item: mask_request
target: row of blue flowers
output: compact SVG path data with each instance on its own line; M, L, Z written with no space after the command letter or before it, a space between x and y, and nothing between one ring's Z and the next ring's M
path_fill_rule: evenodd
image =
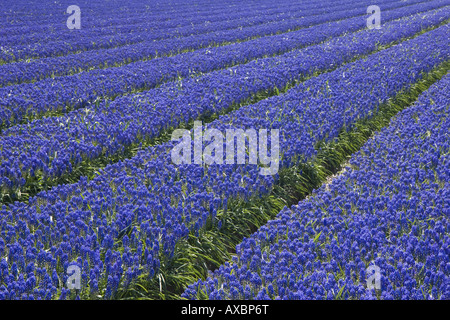
M239 64L267 56L277 55L303 47L313 45L344 34L366 28L366 20L360 16L342 20L343 14L339 12L335 14L322 16L316 23L322 20L339 20L289 33L260 38L253 40L220 47L207 48L164 58L135 62L124 66L48 79L28 84L10 86L0 89L0 105L4 107L0 113L0 123L6 127L22 122L26 116L38 116L55 110L62 111L87 107L95 107L95 101L100 97L115 97L136 90L150 89L164 82L172 81L180 77L190 77ZM248 38L249 27L239 31L228 32L232 37L218 38L216 34L206 34L160 41L153 44L140 43L141 49L126 47L101 51L91 51L83 53L88 56L88 66L94 61L111 64L125 58L130 60L130 50L136 53L135 59L167 52L177 52L184 49L200 47L218 39L228 42L237 40L244 30ZM21 71L17 68L25 67L32 80L40 72L50 75L59 72L55 69L59 65L53 62L49 65L51 69L46 68L47 62L40 59L34 62L40 71L35 70L30 63L17 63L0 66L0 72L3 71L4 77L21 75ZM442 0L436 0L382 13L384 23L396 19L440 7L448 2ZM440 19L445 20L448 16L448 6L432 14L436 20L428 23L436 23ZM83 66L65 57L57 58L63 61L63 69L68 67L78 69ZM258 26L252 29L252 36L265 32L262 27ZM82 54L72 55L74 59L83 59ZM274 33L279 29L272 29L270 33ZM351 16L352 12L344 14ZM109 60L109 54L113 59Z
M306 199L289 209L285 208L272 220L236 247L236 255L207 278L188 287L182 296L191 299L201 298L218 299L444 299L450 299L450 150L449 138L450 118L450 73L421 95L416 103L399 114L390 125L368 141L362 149L355 154L344 172L333 179L329 185L323 186ZM376 266L380 274L378 289L369 279Z
M259 12L255 3L238 1L239 0L210 2L206 0L199 0L198 5L187 7L187 0L177 0L169 2L155 2L152 7L140 1L131 0L125 5L119 0L112 0L107 7L101 3L82 0L77 4L87 12L84 18L87 26L91 28L104 28L107 33L111 27L125 28L126 25L136 25L148 22L142 20L146 18L163 23L174 19L178 20L179 25L190 24L200 15L209 16L205 13L220 14L219 21L228 19L222 15L225 8L229 9L240 2L243 9L255 10L256 14L263 12L266 8L272 10L277 5L270 5L266 2L261 2ZM59 24L66 21L67 16L58 18L59 13L67 11L68 3L53 3L53 6L45 6L38 2L27 2L23 0L11 1L6 0L7 8L1 12L3 18L0 22L0 36L19 35L43 34L53 29L58 29ZM250 16L249 11L236 16L236 18ZM230 18L239 13L228 11ZM172 22L166 27L173 27L174 20ZM64 23L63 25L60 29L66 28ZM38 17L39 24L35 23ZM283 7L280 12L285 11Z
M128 32L114 33L114 25L104 36L102 31L98 31L94 28L81 28L79 33L68 33L67 28L58 31L46 41L40 41L38 36L23 40L27 43L12 45L11 41L20 41L21 36L14 36L9 42L6 36L4 50L0 51L0 60L8 63L23 60L65 55L82 51L109 48L128 45L145 41L151 41L203 33L249 26L277 20L279 12L293 3L281 3L284 8L276 9L275 13L261 14L255 13L247 18L233 18L228 7L222 8L221 13L213 13L209 15L212 21L206 24L204 19L209 17L203 14L197 15L193 12L189 23L183 24L182 20L178 21L176 17L171 16L170 11L163 14L166 18L176 18L169 23L173 26L157 24L156 28L145 30L133 29ZM295 26L298 19L305 15L304 10L292 11L290 16L284 23L291 26ZM322 14L327 11L322 8L330 4L315 3L306 5L308 14L313 14L318 9ZM226 20L214 22L215 15L223 16ZM358 0L339 1L346 6L350 3ZM294 7L299 7L302 5L297 3ZM63 19L69 17L62 15ZM63 27L66 22L62 21Z
M217 44L235 42L278 33L303 27L308 27L334 20L341 20L366 13L360 7L350 10L346 9L349 4L333 4L336 6L340 5L341 10L333 10L334 7L327 7L327 10L332 10L332 14L318 15L323 12L306 8L305 17L299 20L292 20L287 26L285 21L275 21L258 24L252 19L248 18L250 25L242 28L228 29L218 26L214 31L158 40L149 39L135 44L113 48L93 50L56 57L51 57L19 62L0 66L0 86L45 79L49 77L62 76L101 67L133 62L165 55L176 54L185 50L192 50ZM410 14L435 8L434 2L429 3L420 3L416 6L410 3L402 10L407 10L404 14ZM390 10L399 7L405 3L391 3L385 0L381 4L383 8L383 21L388 21L400 16L392 17ZM289 32L289 36L281 35L272 38L280 47L280 53L294 34ZM29 85L17 89L9 88L15 96L17 91L23 93L30 89ZM38 88L46 92L52 87L47 83L45 90L42 83ZM365 26L366 20L360 17L358 23ZM332 31L323 30L323 37ZM333 32L327 35L330 37L337 33ZM359 3L351 3L352 8ZM268 20L267 13L262 15ZM340 25L333 25L329 27L335 28ZM447 3L440 0L441 5ZM349 24L343 21L344 26ZM27 96L36 96L32 93ZM305 36L310 37L307 32Z
M100 35L112 35L118 33L126 33L139 32L160 29L170 29L183 26L203 24L207 21L214 22L220 22L238 19L253 18L258 19L260 14L278 14L288 16L285 6L293 3L281 2L276 5L268 1L256 3L237 1L217 1L213 3L208 1L200 1L194 6L187 6L188 2L185 0L162 3L155 3L151 6L140 1L128 1L125 6L117 0L110 2L107 7L103 3L88 1L80 1L77 6L83 11L83 29L79 29L81 33L89 32L89 36ZM69 14L63 15L68 7L67 3L59 3L55 6L44 6L40 3L34 3L26 2L26 11L21 11L24 7L24 1L7 1L8 12L0 12L3 18L0 22L0 35L5 37L2 43L11 45L26 44L33 42L46 42L68 38L72 40L73 34L67 33L66 20ZM240 3L242 11L231 11L230 8ZM35 24L38 17L39 24Z
M75 168L85 161L113 155L121 152L128 146L139 143L146 139L157 137L162 131L188 122L204 114L219 112L228 108L236 102L243 101L258 92L276 87L281 88L294 80L338 66L349 61L356 56L370 53L382 45L394 42L441 22L448 13L448 7L423 14L418 14L388 23L380 30L365 30L335 38L321 44L289 52L279 56L256 60L230 68L209 73L201 77L189 78L180 81L167 83L160 87L143 93L119 98L110 103L102 103L94 110L82 109L71 112L64 116L47 118L33 121L29 124L15 126L5 130L0 138L1 147L0 154L0 186L5 194L25 187L35 177L41 177L43 182L69 174ZM441 59L445 59L445 54L439 53Z

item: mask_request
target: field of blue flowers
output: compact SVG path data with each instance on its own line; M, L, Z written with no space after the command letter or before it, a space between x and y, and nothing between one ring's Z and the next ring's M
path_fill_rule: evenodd
M347 299L450 300L450 0L379 0L375 3L363 0L276 0L205 0L143 1L139 0L77 1L79 26L71 29L71 1L3 0L0 11L0 300L107 299L279 299L324 300ZM195 138L198 120L214 132L276 130L280 145L276 173L261 175L268 163L250 163L250 146L245 151L246 164L226 162L230 158L214 149L215 163L174 163L173 152L181 140L172 138L179 128ZM380 7L381 26L369 29L369 4Z

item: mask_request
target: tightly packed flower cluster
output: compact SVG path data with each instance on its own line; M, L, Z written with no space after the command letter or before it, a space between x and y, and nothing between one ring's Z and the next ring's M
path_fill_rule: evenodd
M236 247L236 254L231 261L224 264L204 281L199 281L186 289L182 297L193 299L199 298L222 299L450 299L450 149L448 129L450 125L450 73L422 94L413 106L403 111L384 129L366 143L362 150L355 154L345 172L336 177L331 184L323 186L291 209L285 208L272 220ZM369 276L368 267L374 265L381 269L380 290L368 287L367 282Z
M197 75L243 63L266 56L278 55L304 46L317 44L329 38L333 38L360 29L366 28L366 21L360 16L325 24L321 24L294 32L267 37L220 47L208 48L165 58L136 62L120 67L81 73L75 75L48 79L29 84L11 86L0 89L0 104L3 108L0 113L0 123L4 128L21 122L25 116L35 116L57 110L62 111L84 107L96 109L93 103L100 97L114 97L128 93L133 90L149 89L168 81ZM437 0L385 12L383 16L384 22L440 7L449 2L443 0ZM448 6L431 14L434 21L429 21L427 25L433 25L440 19L444 20L448 18ZM5 71L4 76L21 74L17 69L20 63L0 66L0 72ZM335 20L342 18L342 11L336 14L323 16L322 19ZM165 51L155 45L141 44L148 50L156 50L160 54ZM180 47L180 41L186 41L185 37L172 40L172 49ZM192 45L198 40L204 43L203 36L194 36L198 39L189 39L188 43ZM103 54L93 51L100 56L96 58L104 63L106 58ZM356 9L351 12L345 11L345 15L360 14L360 10ZM33 70L28 70L30 63L24 63L30 75L39 74ZM69 65L78 68L76 64L65 60L63 66ZM110 50L104 50L116 57L123 57L122 53L118 56ZM156 42L166 48L168 44L163 42ZM55 64L52 64L50 74L54 73ZM261 33L261 28L257 26L255 30ZM227 41L234 41L237 39L227 39ZM213 39L217 39L216 35L212 35ZM74 55L78 60L80 55ZM112 77L116 80L111 83ZM12 70L2 70L8 68Z
M81 34L67 35L67 30L61 30L50 34L44 41L40 41L40 35L25 37L17 35L10 38L6 36L6 50L0 51L0 59L8 63L31 58L39 58L64 55L75 52L129 45L145 41L156 40L206 33L220 30L233 29L276 21L280 18L279 13L288 6L292 6L292 2L284 3L284 8L276 8L272 13L270 9L266 12L262 11L259 15L255 12L248 18L240 18L239 12L236 19L229 15L230 8L226 6L221 11L196 16L191 13L189 21L174 19L174 13L165 11L158 20L168 21L162 24L157 21L142 25L129 29L125 27L122 33L115 33L115 27L111 26L105 35L104 31L93 28L83 28ZM311 1L309 4L303 5L309 14L324 13L326 5ZM292 27L297 25L295 19L302 18L306 11L302 9L291 12L285 23ZM78 7L91 8L90 0L79 3ZM346 0L339 3L347 7L357 0ZM251 4L250 11L254 11L255 4ZM216 21L216 16L221 16L223 20ZM297 4L293 6L300 9L302 4ZM205 24L205 18L212 20ZM115 8L120 6L115 5L108 7ZM102 7L101 14L106 15ZM113 21L115 12L111 12Z
M112 298L122 289L132 286L138 277L152 277L159 271L161 260L172 257L176 243L190 232L198 232L208 221L220 225L217 214L226 208L229 199L240 197L247 200L268 193L277 177L260 175L258 165L214 165L208 166L188 165L174 166L170 151L177 141L140 151L134 158L108 166L92 182L82 178L78 184L59 186L51 191L42 193L30 200L29 204L15 203L0 210L0 299L28 298L32 299L66 298L67 290L63 286L67 279L67 267L75 262L82 270L82 294ZM255 104L264 111L258 113L260 121L252 113L254 106L243 107L242 115L248 113L248 121L242 119L239 127L248 125L254 127L269 120L274 122L267 128L277 128L279 120L283 122L280 134L283 158L292 160L299 156L310 157L314 155L314 144L322 137L334 137L343 125L370 115L378 105L421 78L420 72L426 72L446 59L449 54L447 27L443 26L400 44L339 68L332 72L315 77L281 95ZM234 116L220 118L210 125L218 128ZM296 134L298 142L294 147L286 148L289 140L293 141ZM298 130L292 124L304 123ZM321 112L324 107L328 112Z
M360 2L351 3L352 10L342 9L342 4L333 3L332 7L322 3L316 3L315 7L324 6L333 14L329 15L319 15L323 10L312 10L302 4L302 12L304 11L302 19L292 21L287 26L286 21L267 22L255 25L254 16L255 12L251 11L251 25L244 28L225 30L219 27L216 31L191 35L184 37L170 38L157 41L145 40L136 44L106 49L102 49L67 55L19 62L0 66L0 86L44 79L49 77L69 75L84 70L127 63L153 57L174 54L188 50L192 50L216 44L240 41L300 28L323 23L328 21L345 19L362 13ZM415 13L421 10L436 8L430 3L419 3L423 0L415 0L402 8L407 11L404 15ZM391 4L389 0L379 2L387 16L383 16L384 22L394 18L388 10L398 8L406 4L396 2ZM271 40L284 47L286 42L278 39L289 40L294 33L289 33L289 37L281 35ZM365 19L358 18L359 24L365 24ZM417 6L411 5L418 1L417 11L411 11ZM262 13L265 22L268 18L267 13ZM20 87L20 91L31 90L26 87ZM279 52L283 52L283 47L279 47ZM324 31L323 40L328 31ZM445 5L445 1L440 1ZM329 38L333 34L328 34Z
M123 151L125 147L139 143L146 139L156 137L164 130L176 127L200 116L226 110L236 102L243 101L255 93L276 87L281 88L292 81L322 70L332 68L349 61L354 57L372 52L382 45L391 43L413 35L427 27L440 23L448 14L449 7L387 23L382 30L366 30L338 37L319 45L308 47L271 58L260 59L228 69L212 72L200 77L169 83L145 93L122 97L110 103L102 103L96 110L89 112L85 109L78 110L61 117L46 118L5 130L0 138L3 148L0 152L0 185L4 193L12 192L25 186L37 176L44 181L64 176L85 160L92 160L102 156L107 157ZM437 50L436 55L425 58L426 65L418 64L412 67L416 71L416 75L446 58L446 51ZM428 55L427 51L415 52L417 61ZM437 34L445 33L446 28L442 29ZM320 133L312 127L314 134ZM406 76L405 80L413 80Z

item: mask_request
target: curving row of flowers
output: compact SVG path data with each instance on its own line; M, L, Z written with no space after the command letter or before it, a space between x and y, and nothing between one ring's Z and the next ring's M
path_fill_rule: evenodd
M31 199L28 205L18 202L1 209L0 215L0 299L47 299L68 296L64 285L68 277L67 269L70 264L77 264L82 270L81 297L114 298L136 282L151 279L158 273L161 261L172 257L176 243L190 232L199 232L208 221L221 226L217 214L226 208L228 200L239 197L247 200L268 193L278 177L259 175L259 165L221 165L201 166L193 164L176 166L172 163L171 150L178 140L140 151L134 158L108 166L92 182L85 179L74 185L62 185ZM228 126L236 128L271 128L280 130L282 165L287 165L292 161L314 157L314 145L321 138L333 139L344 125L350 126L355 119L367 117L382 103L421 78L421 72L427 72L447 59L449 55L448 26L444 26L400 44L306 81L283 94L240 109L228 116L220 118L209 125L218 129Z
M188 287L182 296L189 299L392 299L450 299L450 148L449 139L450 117L450 73L424 93L414 105L398 114L388 127L383 129L367 142L360 152L355 154L344 172L338 176L329 184L318 189L308 198L289 209L285 208L272 220L236 247L236 255L207 278ZM370 278L374 270L378 270L380 275L378 288Z
M339 66L357 56L367 54L381 46L413 35L428 27L436 25L448 16L449 7L426 13L387 23L382 30L365 30L335 38L322 44L293 51L279 56L252 61L246 64L209 73L201 77L184 79L179 82L167 83L158 88L139 94L119 98L110 103L101 103L95 110L81 109L67 114L61 117L52 117L34 121L26 125L19 125L5 130L0 138L1 147L0 154L0 186L4 193L14 193L38 179L45 183L69 174L84 161L107 157L122 152L127 147L158 136L162 131L184 124L203 115L219 112L231 107L234 103L243 101L258 92L276 87L282 88L294 80L322 71Z
M113 67L118 65L166 55L176 54L188 50L192 50L213 45L246 40L267 35L273 35L277 33L323 23L334 20L345 19L357 15L365 14L365 11L361 10L361 3L350 3L351 7L359 6L353 10L342 9L342 6L336 6L341 10L334 10L331 14L319 15L320 11L310 9L305 12L305 17L299 20L280 21L268 22L261 24L252 23L248 26L228 30L222 26L218 26L212 32L188 35L187 36L164 39L156 41L150 39L135 44L105 49L91 50L74 54L70 54L59 57L51 57L19 62L0 66L0 86L10 85L44 79L50 77L69 75L94 68ZM391 3L387 1L382 3L383 11L387 16L383 15L383 20L388 21L392 19L390 10L403 6L407 14L411 14L435 8L434 3L418 3L417 11L409 10L410 6L415 7L414 3ZM283 35L273 38L275 42L279 38L283 39ZM359 18L361 24L365 23L365 19ZM30 90L26 86L18 90ZM441 5L449 4L444 1L440 1ZM345 3L344 8L350 5Z

